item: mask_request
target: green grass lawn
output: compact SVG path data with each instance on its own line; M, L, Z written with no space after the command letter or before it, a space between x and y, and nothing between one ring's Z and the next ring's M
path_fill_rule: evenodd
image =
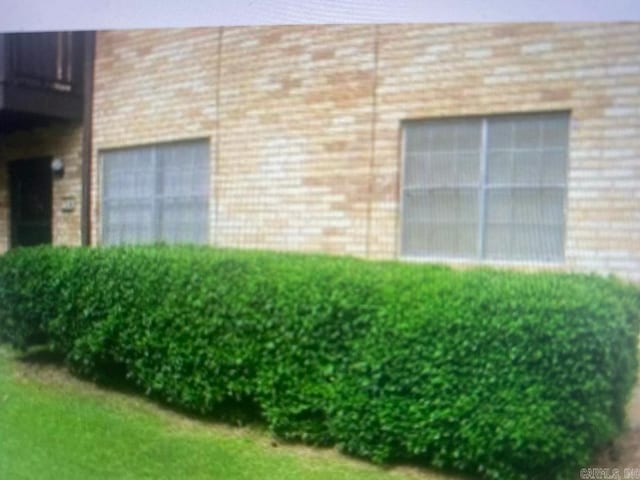
M400 469L386 470L342 456L331 450L276 444L268 434L255 429L239 428L188 418L160 407L140 397L102 389L76 379L57 366L45 365L24 365L9 348L0 346L0 479L93 479L250 479L273 480L352 479L389 480L416 479L431 480L446 477L414 469Z

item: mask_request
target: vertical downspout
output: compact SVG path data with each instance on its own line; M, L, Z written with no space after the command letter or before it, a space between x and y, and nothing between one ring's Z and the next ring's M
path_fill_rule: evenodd
M219 205L219 183L220 161L220 137L221 139L220 130L220 111L221 107L220 100L220 86L221 78L223 38L224 34L224 27L220 26L218 30L217 58L216 73L216 85L215 90L216 114L215 151L213 188L214 214L213 239L211 243L219 247L219 232L218 228L219 222L219 214L220 210Z
M96 32L84 32L84 42L83 87L83 124L82 147L82 164L81 171L82 181L81 216L81 245L86 246L91 245L91 172L92 150L92 127L94 68L95 48Z
M371 232L372 214L375 186L374 188L375 180L374 172L375 162L376 122L377 118L377 103L378 73L379 39L379 25L374 25L373 51L374 55L372 95L371 108L371 112L372 118L371 123L370 142L370 155L368 169L368 187L365 236L366 234L365 245L365 257L369 259L371 251Z

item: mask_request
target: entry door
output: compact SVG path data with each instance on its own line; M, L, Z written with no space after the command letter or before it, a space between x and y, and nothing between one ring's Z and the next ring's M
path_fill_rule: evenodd
M10 172L11 244L12 247L48 244L52 242L52 177L49 158L35 158L37 159L21 160L10 163Z

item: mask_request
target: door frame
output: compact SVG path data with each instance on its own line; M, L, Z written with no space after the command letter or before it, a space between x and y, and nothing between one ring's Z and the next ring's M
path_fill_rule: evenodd
M14 160L7 161L7 176L9 195L9 234L8 243L9 249L19 247L18 241L17 220L15 217L17 212L16 199L17 192L15 192L15 176L18 170L26 167L26 163L41 163L47 167L42 170L47 172L47 182L49 190L49 210L48 214L49 232L48 242L44 244L53 244L53 173L50 168L52 156L37 156Z

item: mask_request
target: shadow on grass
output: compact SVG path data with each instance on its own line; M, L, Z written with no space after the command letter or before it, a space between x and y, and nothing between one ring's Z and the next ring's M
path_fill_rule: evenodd
M32 347L28 350L17 357L17 360L26 365L35 366L49 366L53 365L63 367L64 365L64 356L61 354L52 350L45 346L39 346L37 347Z
M16 357L16 360L32 370L41 371L47 368L54 368L76 379L90 383L104 391L117 393L147 401L164 410L179 414L191 420L213 424L223 424L236 427L245 426L266 432L267 427L258 404L250 399L225 399L209 411L203 412L187 408L167 401L153 392L145 394L142 388L136 385L127 375L126 367L121 364L106 362L98 365L93 375L85 375L79 372L68 363L64 355L54 351L46 346L31 346L27 351Z
M335 450L345 457L371 464L370 459L337 449L332 445L324 443L308 442L298 439L287 439L269 431L258 404L250 399L237 400L230 398L223 401L210 411L204 413L188 409L167 401L152 393L147 394L131 380L127 378L125 365L116 364L102 364L96 370L97 374L93 376L81 375L70 366L63 355L45 346L30 347L26 352L16 357L17 361L44 377L56 370L62 380L67 376L97 387L105 393L117 393L152 404L156 407L167 412L179 415L189 420L214 426L246 427L271 437L269 443L273 447L298 447L302 446L316 448L320 450ZM440 478L449 478L459 480L472 479L461 472L448 469L441 469L429 466L428 461L395 459L382 464L375 464L383 470L408 469L423 472L430 478L435 473Z

